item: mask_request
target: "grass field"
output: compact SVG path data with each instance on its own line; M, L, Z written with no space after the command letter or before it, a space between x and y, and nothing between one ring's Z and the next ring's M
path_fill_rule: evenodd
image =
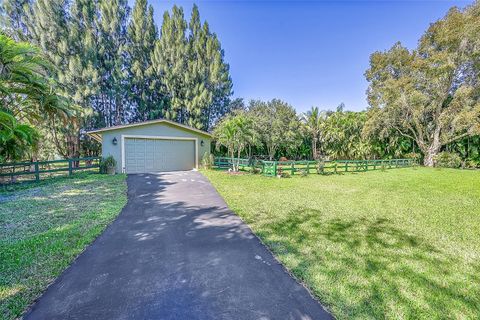
M303 282L336 317L343 319L478 319L480 312L480 171L467 171L448 169L407 168L353 174L299 177L281 179L264 177L259 175L231 175L217 171L203 171L225 199L231 209L244 219L282 262Z
M20 190L0 193L0 319L13 319L19 316L42 292L74 259L118 214L126 202L126 184L124 175L111 176L95 174L80 174L75 177L46 181L37 186L19 187Z

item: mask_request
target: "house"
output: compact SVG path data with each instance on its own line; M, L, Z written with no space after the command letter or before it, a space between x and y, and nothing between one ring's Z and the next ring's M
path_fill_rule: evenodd
M204 152L210 152L211 135L207 132L171 121L162 119L154 120L110 127L87 132L88 135L102 144L102 157L113 156L117 163L116 172L131 173L143 173L169 171L190 170L198 167Z

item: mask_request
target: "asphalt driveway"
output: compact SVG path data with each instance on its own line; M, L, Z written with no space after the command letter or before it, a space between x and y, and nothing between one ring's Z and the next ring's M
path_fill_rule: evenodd
M197 172L176 172L176 173L128 175L128 203L119 216L107 229L48 289L26 314L25 319L330 319L331 317L303 286L296 282L273 257L240 219L228 209L225 203L205 177Z

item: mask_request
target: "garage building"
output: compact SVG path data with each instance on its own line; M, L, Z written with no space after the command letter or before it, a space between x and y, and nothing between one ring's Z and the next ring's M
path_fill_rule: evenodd
M210 152L211 135L204 131L200 130L168 120L160 119L137 123L110 127L87 132L87 134L102 144L102 156L106 157L110 155L114 157L117 163L116 171L126 173L143 173L186 170L198 168L202 157L205 152Z

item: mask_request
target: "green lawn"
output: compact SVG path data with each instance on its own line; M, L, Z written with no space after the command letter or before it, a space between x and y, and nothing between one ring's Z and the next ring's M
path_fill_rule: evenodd
M231 175L217 171L203 171L232 209L245 220L288 269L304 282L327 308L339 319L440 319L478 319L480 312L480 171L420 168L407 168L342 175L296 177L284 179L269 178L258 175Z
M19 316L42 292L75 258L88 244L92 242L118 214L126 202L126 184L124 175L111 176L95 174L82 174L73 178L62 178L45 182L38 186L33 185L26 189L0 193L0 319L13 319Z

